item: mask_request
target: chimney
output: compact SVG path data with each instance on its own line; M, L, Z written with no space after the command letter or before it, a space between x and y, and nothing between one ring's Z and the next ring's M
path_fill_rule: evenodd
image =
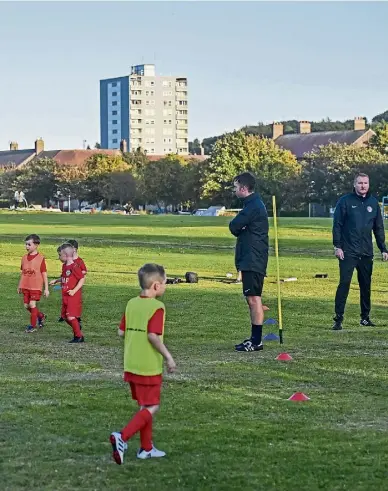
M38 155L42 152L44 151L44 142L42 138L40 138L35 141L35 153Z
M273 125L272 137L274 140L283 135L284 133L284 127L283 123L278 122L274 122Z
M354 122L354 129L355 131L366 130L366 122L364 118L362 117L355 117Z
M10 143L10 151L14 151L18 150L18 143L14 141L13 141L11 142Z
M299 134L307 134L311 133L311 123L307 121L300 121L298 124L298 130Z
M120 149L122 153L127 153L128 149L127 148L127 141L124 139L122 139L120 143Z

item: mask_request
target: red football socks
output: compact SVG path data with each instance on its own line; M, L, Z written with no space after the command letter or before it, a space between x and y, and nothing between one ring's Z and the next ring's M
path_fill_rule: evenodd
M152 441L152 430L153 418L151 418L148 422L140 431L140 436L141 448L146 451L151 451L153 446Z
M82 337L83 335L80 328L79 322L77 318L73 318L75 319L69 320L67 318L66 322L72 327L73 333L75 337Z
M38 316L38 311L37 307L32 307L28 310L30 310L30 322L31 326L36 327Z
M135 414L131 421L127 425L121 432L122 440L127 441L134 435L138 432L144 429L152 419L152 414L148 410L144 408ZM151 430L152 432L152 425Z

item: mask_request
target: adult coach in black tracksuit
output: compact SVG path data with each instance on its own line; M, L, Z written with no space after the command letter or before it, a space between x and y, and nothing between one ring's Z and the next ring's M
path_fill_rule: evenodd
M256 182L254 176L247 171L234 179L234 188L236 196L243 200L243 208L229 224L230 231L237 239L235 256L236 270L241 271L243 290L249 307L251 320L251 337L235 346L236 351L248 352L259 351L263 349L262 338L262 329L264 318L264 313L261 298L268 260L268 251L269 247L268 232L269 228L267 211L258 194L254 192Z
M374 326L369 317L371 308L371 281L373 266L373 255L372 232L374 233L377 245L381 252L384 261L388 260L388 254L385 242L385 236L383 220L378 200L369 194L369 177L365 174L360 173L354 178L354 192L342 197L337 203L334 215L333 230L333 242L336 256L339 260L340 279L335 298L335 313L333 330L341 330L346 302L354 269L357 270L360 293L361 318L360 325L365 326Z

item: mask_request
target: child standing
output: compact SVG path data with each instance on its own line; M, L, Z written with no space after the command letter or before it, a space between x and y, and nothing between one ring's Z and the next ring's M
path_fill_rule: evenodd
M19 294L22 293L24 297L24 306L30 313L30 324L26 327L26 332L31 333L37 330L37 323L41 329L46 318L45 313L39 312L37 304L41 297L43 284L44 284L44 295L47 299L49 295L47 269L44 256L37 251L40 244L40 237L34 233L25 238L25 247L28 253L23 256L21 263L21 276L17 290Z
M77 241L73 239L69 239L66 243L70 244L73 247L74 251L73 256L73 260L80 268L85 277L87 273L87 269L85 264L81 257L78 256L78 252L79 246ZM65 320L61 315L58 319L58 322L62 322ZM79 316L78 320L80 324L81 330L82 328L82 320Z
M72 245L74 250L73 257L74 262L80 267L82 272L84 276L87 274L87 269L85 264L83 260L78 254L79 245L77 241L73 239L71 239L66 242L67 243L71 245Z
M60 282L62 291L62 304L61 315L72 328L74 336L70 343L84 343L84 338L78 318L80 318L82 313L82 287L85 281L85 277L80 268L73 260L73 256L74 250L71 244L66 243L57 248L60 261L63 263L62 270L62 274L60 279L52 280L49 285L54 285Z
M133 400L137 401L140 409L126 426L119 432L113 432L110 437L113 451L113 458L117 464L122 464L124 460L124 452L127 448L126 442L138 432L140 432L141 447L137 453L137 458L142 459L166 456L165 452L158 450L153 446L152 435L152 429L153 417L159 409L163 367L163 359L165 360L169 372L175 372L176 364L163 342L165 314L165 307L163 303L156 299L164 294L166 286L166 275L163 267L156 264L146 264L137 272L141 289L140 296L131 299L128 303L118 331L119 335L124 337L124 381L129 382Z

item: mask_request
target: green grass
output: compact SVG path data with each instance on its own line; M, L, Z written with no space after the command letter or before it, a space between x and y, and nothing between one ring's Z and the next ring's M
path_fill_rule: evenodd
M240 341L249 331L249 317L239 286L220 282L227 272L233 272L233 238L228 234L227 218L97 216L1 213L0 217L1 325L0 473L4 490L151 490L361 490L386 490L388 439L386 358L388 347L386 312L388 285L386 266L376 259L373 286L373 317L380 327L373 329L359 327L358 289L354 283L349 298L344 332L331 332L330 328L338 265L332 256L330 220L280 219L281 276L296 276L299 281L282 285L286 350L295 360L286 364L274 360L281 349L277 343L267 343L263 353L245 355L232 352L234 343ZM155 444L169 454L165 460L138 462L134 457L139 440L130 441L124 466L118 467L110 458L109 432L121 429L136 409L122 380L122 348L116 332L126 300L137 293L136 269L148 260L164 264L170 276L181 275L190 270L197 271L202 277L198 285L170 285L164 298L167 309L166 341L178 364L179 373L165 377L161 411L154 422ZM89 267L84 306L85 345L69 346L70 328L56 322L60 306L60 293L54 292L41 305L50 318L44 331L29 335L23 332L28 319L16 290L25 234L38 233L42 238L41 250L48 259L49 277L57 277L60 267L55 251L62 238L80 238L81 254ZM263 299L271 308L270 314L276 317L275 262L271 255ZM312 399L306 403L292 403L286 399L295 391L304 391ZM314 279L315 273L328 272L328 280Z

